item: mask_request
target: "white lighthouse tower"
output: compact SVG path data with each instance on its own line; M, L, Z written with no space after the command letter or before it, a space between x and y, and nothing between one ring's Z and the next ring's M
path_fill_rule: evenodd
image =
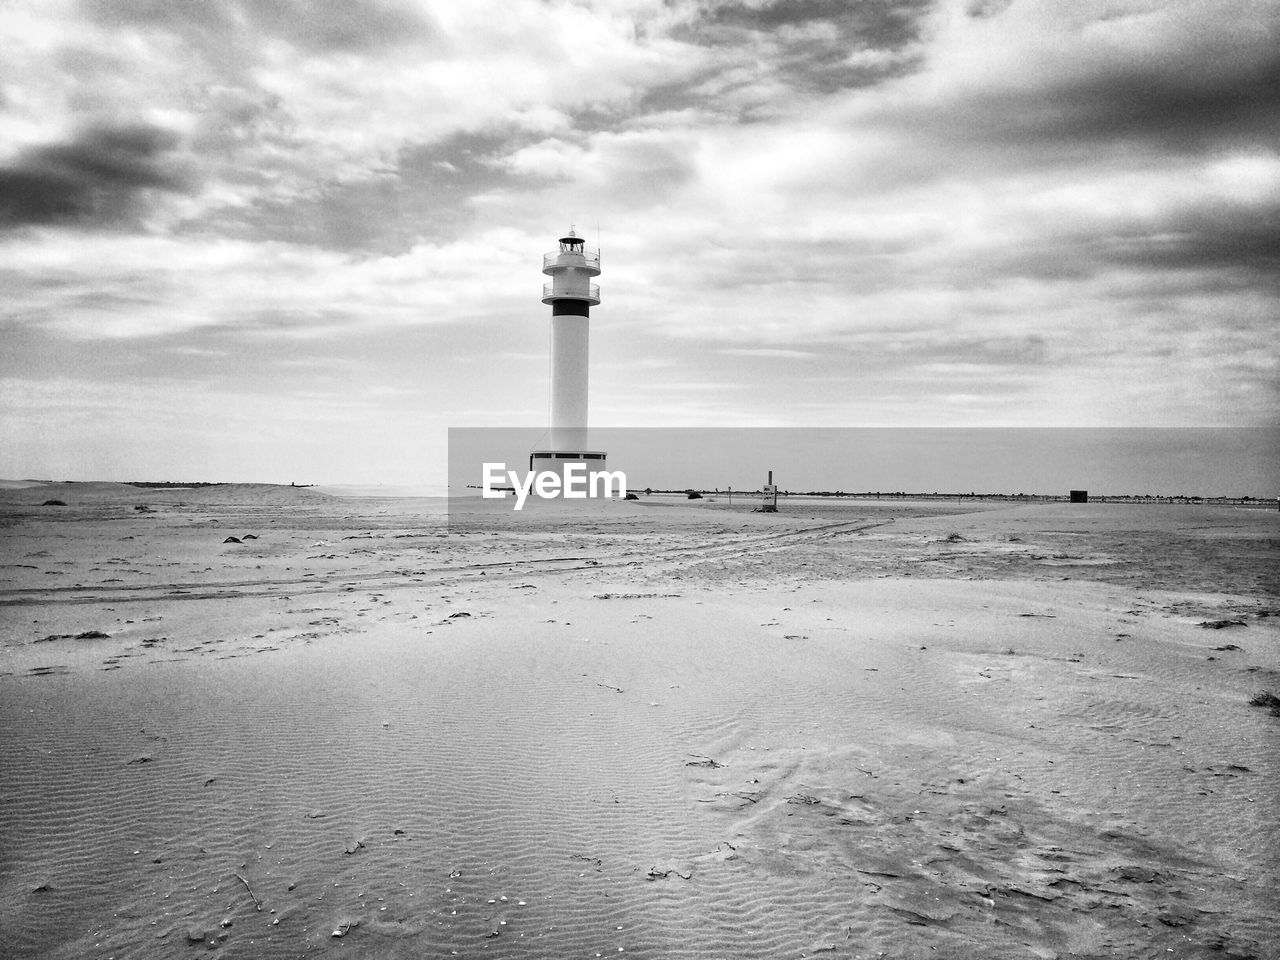
M543 272L553 279L543 287L542 303L551 305L550 422L550 440L546 448L531 452L530 470L552 470L562 475L568 463L584 463L588 471L605 469L606 452L588 449L588 418L589 309L600 302L599 286L590 280L601 273L599 251L586 248L572 229L559 240L559 248L543 257Z

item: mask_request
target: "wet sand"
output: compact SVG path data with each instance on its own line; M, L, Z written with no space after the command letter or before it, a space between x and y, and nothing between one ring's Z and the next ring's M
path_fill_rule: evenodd
M1186 506L851 503L784 506L774 517L715 501L594 504L575 517L549 510L514 525L489 502L446 524L439 501L335 498L311 490L258 486L149 491L105 483L0 490L0 925L4 955L16 957L450 957L1271 957L1280 920L1280 721L1249 698L1280 687L1280 513Z

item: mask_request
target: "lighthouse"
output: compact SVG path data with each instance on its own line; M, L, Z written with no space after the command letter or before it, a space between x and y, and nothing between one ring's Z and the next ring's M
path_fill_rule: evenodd
M584 242L572 229L560 239L558 249L544 255L542 272L552 279L543 286L542 302L551 306L550 403L550 441L545 448L534 450L530 456L530 470L551 470L561 474L568 463L584 463L588 470L604 469L606 456L603 451L589 449L588 432L589 307L600 304L600 287L591 281L600 274L600 251L585 248Z

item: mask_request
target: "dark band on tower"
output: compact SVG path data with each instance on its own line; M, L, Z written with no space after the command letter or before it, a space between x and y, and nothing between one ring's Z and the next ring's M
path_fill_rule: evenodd
M589 304L586 300L566 299L552 301L552 316L574 316L589 317Z

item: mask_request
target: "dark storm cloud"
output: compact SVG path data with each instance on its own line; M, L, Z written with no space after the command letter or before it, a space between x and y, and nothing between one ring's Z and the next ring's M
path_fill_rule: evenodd
M1259 60L1230 62L1217 71L1186 72L1167 69L1143 69L1139 63L1068 81L1030 96L1025 92L995 92L968 105L966 110L951 114L947 126L952 134L1023 143L1066 142L1076 146L1099 141L1150 141L1172 148L1220 147L1233 142L1248 142L1280 134L1280 58L1279 48Z
M361 52L384 46L413 42L430 35L430 25L422 13L394 0L342 0L338 2L315 2L311 0L215 0L82 0L82 7L92 19L109 26L127 25L165 29L183 36L199 46L215 38L242 33L259 38L264 35L282 39L296 47L316 51L331 50Z
M176 151L177 137L170 132L146 125L97 126L84 129L69 142L29 148L8 165L0 168L0 227L51 224L80 224L103 225L132 221L145 207L146 198L155 192L184 192L190 184Z
M1111 138L1135 135L1170 140L1198 141L1209 136L1217 149L1234 139L1233 130L1248 138L1280 132L1280 46L1260 61L1232 63L1218 76L1207 71L1200 75L1153 75L1134 69L1096 79L1062 90L1058 102L1065 120L1060 128L1081 137L1101 136Z

